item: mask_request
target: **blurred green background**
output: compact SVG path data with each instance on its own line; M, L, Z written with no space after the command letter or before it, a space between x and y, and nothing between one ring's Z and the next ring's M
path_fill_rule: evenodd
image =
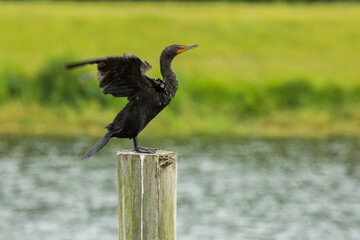
M147 75L160 78L159 56L164 47L175 43L188 45L199 44L200 48L181 55L174 60L173 68L179 79L179 89L172 103L148 125L141 135L163 137L215 136L308 137L324 137L334 135L360 135L360 5L353 3L279 4L224 2L183 2L16 2L0 2L0 135L11 135L100 136L106 131L102 128L110 123L118 111L126 104L126 100L103 95L96 79L81 83L79 77L95 71L95 65L77 71L65 71L64 63L83 59L132 53L152 64L153 68Z

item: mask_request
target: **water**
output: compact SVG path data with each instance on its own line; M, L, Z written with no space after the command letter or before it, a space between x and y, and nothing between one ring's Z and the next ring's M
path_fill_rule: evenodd
M178 168L178 239L194 240L205 239L235 239L266 240L270 239L299 240L340 239L345 240L360 239L360 139L335 138L326 140L288 139L282 140L243 139L223 141L219 140L205 141L196 140L177 142L158 142L155 146L178 152L180 157ZM115 152L121 148L131 148L131 142L124 140L115 140L94 158L86 161L79 160L82 154L94 143L95 139L9 138L1 138L0 143L0 239L33 240L49 239L54 240L96 240L118 239L117 220L116 167Z

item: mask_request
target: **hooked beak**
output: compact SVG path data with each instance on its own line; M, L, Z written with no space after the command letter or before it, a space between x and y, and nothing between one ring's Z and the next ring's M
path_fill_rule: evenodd
M195 48L199 47L199 46L197 43L196 45L188 46L187 45L184 49L185 51Z
M199 47L199 45L197 44L195 45L187 46L183 46L183 48L178 50L177 53L178 54L182 53L188 50Z

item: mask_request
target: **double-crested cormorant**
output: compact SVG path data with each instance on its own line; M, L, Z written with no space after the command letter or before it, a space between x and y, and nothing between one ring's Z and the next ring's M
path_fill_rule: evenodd
M116 97L127 97L128 101L126 105L106 128L108 131L103 138L96 143L81 159L90 157L100 150L112 137L133 139L134 146L134 150L140 153L155 153L156 149L145 148L140 146L138 140L138 135L155 116L170 103L178 88L178 81L176 76L171 68L171 64L174 57L183 52L200 46L198 45L187 46L183 45L172 45L165 48L162 52L160 58L160 67L163 80L146 76L146 72L152 68L150 64L134 55L125 54L121 57L110 57L99 59L84 61L65 66L70 69L88 64L97 64L99 85L103 90L103 94L110 94Z

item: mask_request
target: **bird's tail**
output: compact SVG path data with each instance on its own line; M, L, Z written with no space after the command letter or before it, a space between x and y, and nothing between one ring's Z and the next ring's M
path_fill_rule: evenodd
M103 148L106 143L110 140L111 136L111 134L110 133L106 133L105 136L96 143L82 158L82 160L86 158L90 157Z
M68 69L71 69L82 66L89 64L93 64L102 62L106 61L106 58L102 58L104 59L100 59L88 60L75 63L71 63L66 65L67 70Z

